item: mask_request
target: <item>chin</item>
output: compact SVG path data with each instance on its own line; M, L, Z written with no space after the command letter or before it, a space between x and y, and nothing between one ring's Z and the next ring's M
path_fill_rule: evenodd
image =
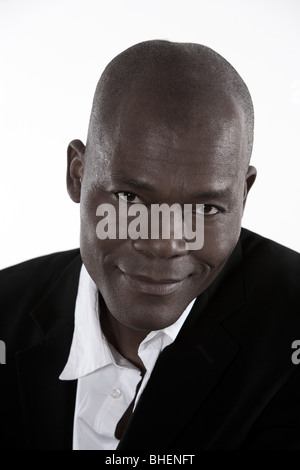
M141 331L154 331L163 329L171 325L176 322L183 312L184 308L176 312L172 307L168 309L159 307L155 309L151 308L139 308L137 304L134 309L129 316L127 311L122 315L114 316L118 321L128 328Z

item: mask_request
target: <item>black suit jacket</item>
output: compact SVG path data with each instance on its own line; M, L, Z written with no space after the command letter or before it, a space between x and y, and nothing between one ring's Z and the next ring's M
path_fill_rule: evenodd
M119 449L136 450L198 451L204 449L300 449L300 367L292 363L292 342L300 338L300 254L243 229L240 240L223 271L209 288L197 299L191 312L174 343L162 352L119 445ZM0 272L0 337L7 345L7 364L0 367L1 393L1 431L0 448L5 449L71 449L76 387L77 381L60 381L58 378L67 361L73 333L75 304L80 270L82 264L79 249L34 259Z

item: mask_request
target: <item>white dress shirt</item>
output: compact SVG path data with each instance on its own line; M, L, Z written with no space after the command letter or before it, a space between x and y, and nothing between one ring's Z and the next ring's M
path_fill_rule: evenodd
M120 355L112 345L108 343L101 329L98 295L98 290L83 264L81 271L75 309L75 325L69 357L66 365L59 378L63 380L71 380L78 379L74 419L73 450L111 450L117 448L119 441L115 436L115 427L135 397L136 388L141 379L140 370L129 361ZM135 407L148 381L157 359L162 350L174 341L191 309L195 300L194 299L175 323L164 329L150 332L139 346L138 354L144 364L146 371L135 401Z

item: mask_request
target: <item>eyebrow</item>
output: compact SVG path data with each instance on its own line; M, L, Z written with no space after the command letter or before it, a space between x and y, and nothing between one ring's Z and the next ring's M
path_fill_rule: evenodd
M153 186L145 182L137 180L133 178L121 175L112 175L112 177L116 182L121 183L128 184L128 185L137 189L141 189L149 191L154 193L156 190Z
M231 190L230 188L227 188L220 190L203 192L195 194L192 197L195 199L201 200L206 199L214 200L219 199L224 199L222 200L228 199L231 195Z
M231 188L230 187L222 189L196 193L188 195L190 198L196 200L220 200L220 199L224 200L228 199L231 195ZM132 187L138 190L146 190L152 193L156 193L156 188L150 184L146 183L147 182L137 180L131 177L123 175L112 175L112 177L116 182L121 183L127 184Z

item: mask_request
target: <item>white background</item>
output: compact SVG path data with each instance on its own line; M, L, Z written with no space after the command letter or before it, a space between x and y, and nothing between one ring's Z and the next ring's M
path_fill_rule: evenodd
M202 43L214 49L226 58L240 73L250 89L254 101L256 116L255 142L252 163L258 168L258 179L250 194L243 222L244 226L300 252L300 223L299 218L300 194L300 0L19 0L0 0L0 99L1 167L0 202L1 206L0 247L0 268L37 256L79 246L79 207L70 200L65 189L66 147L70 140L78 137L85 142L93 94L99 77L107 63L118 53L137 42L156 38L177 41Z

